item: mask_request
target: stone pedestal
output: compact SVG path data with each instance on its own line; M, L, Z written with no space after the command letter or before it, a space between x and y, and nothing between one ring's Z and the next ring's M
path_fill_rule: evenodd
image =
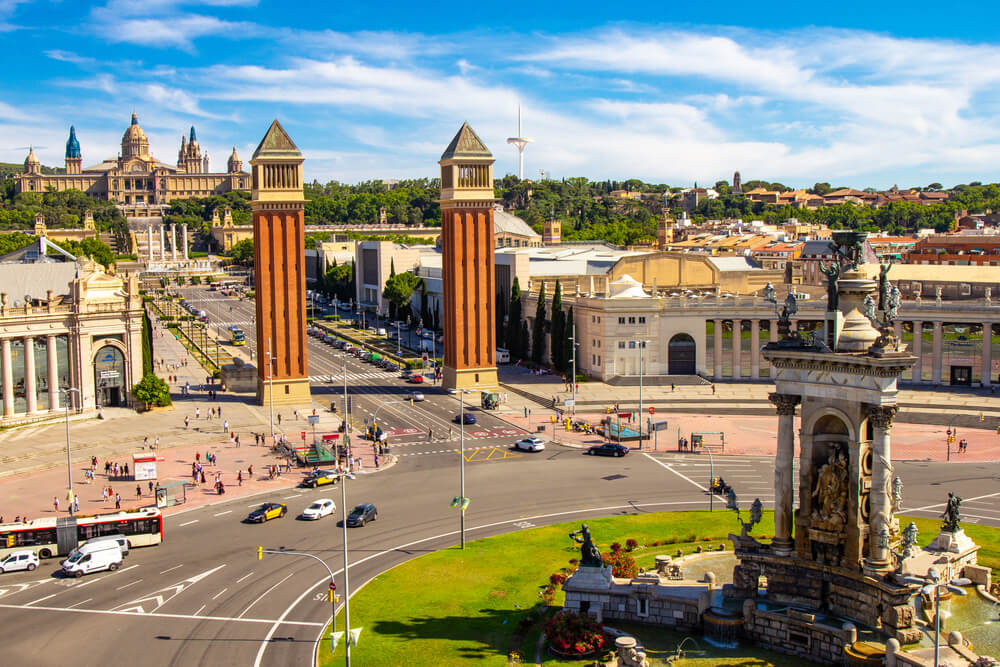
M955 532L941 531L926 549L928 551L944 552L954 554L964 554L971 550L979 548L965 533L961 528Z
M648 667L649 663L644 652L637 650L637 641L632 636L622 636L617 638L615 642L616 650L616 664L620 667Z
M610 588L613 582L611 566L604 567L586 566L581 566L576 571L564 584L564 590L595 589L601 589L606 590Z
M256 392L257 388L257 372L256 367L250 364L246 364L239 360L234 358L234 363L223 366L221 378L222 383L228 391L240 393L244 393Z

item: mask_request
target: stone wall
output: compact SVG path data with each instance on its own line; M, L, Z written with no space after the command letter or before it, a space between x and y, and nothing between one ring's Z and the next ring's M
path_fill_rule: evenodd
M849 632L838 625L828 625L820 620L811 620L809 614L783 613L770 612L758 609L753 605L752 601L748 601L749 609L745 610L744 621L744 630L748 637L757 644L781 653L799 656L822 664L835 665L847 664L843 646L848 643Z

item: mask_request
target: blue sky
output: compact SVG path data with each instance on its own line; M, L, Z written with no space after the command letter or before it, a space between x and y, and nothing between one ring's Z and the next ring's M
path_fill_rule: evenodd
M515 151L504 140L516 132L518 104L523 107L523 133L534 138L525 155L525 176L632 178L681 185L742 176L806 187L819 180L859 187L1000 180L1000 48L995 4L944 6L939 3L646 3L446 3L276 2L272 0L109 0L91 4L66 0L0 0L0 31L8 60L0 86L0 161L22 162L30 142L45 164L61 165L69 124L75 124L86 166L115 155L131 111L135 108L157 158L173 164L181 136L193 123L215 169L221 169L234 144L245 161L272 118L278 116L306 155L306 177L347 182L437 175L436 160L463 120L468 120L495 154L497 175L516 171Z

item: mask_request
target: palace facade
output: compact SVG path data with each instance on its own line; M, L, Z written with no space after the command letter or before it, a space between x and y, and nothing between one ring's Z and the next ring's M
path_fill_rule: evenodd
M76 189L96 198L115 201L127 216L160 215L172 199L217 195L236 190L249 190L251 176L245 172L235 147L228 159L226 173L210 173L208 154L203 155L193 125L188 136L182 136L176 167L162 162L151 154L147 137L133 112L130 125L123 135L119 157L107 159L95 165L83 167L81 148L73 126L66 144L65 174L42 174L40 162L32 147L24 163L25 172L16 177L16 192L45 192L50 188L58 191Z

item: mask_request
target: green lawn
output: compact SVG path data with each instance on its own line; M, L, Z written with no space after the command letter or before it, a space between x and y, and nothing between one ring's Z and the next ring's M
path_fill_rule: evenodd
M580 554L567 535L580 527L578 521L469 542L464 552L455 547L415 558L375 578L351 599L352 626L363 628L358 646L352 650L352 658L367 667L406 665L414 667L466 664L506 665L508 651L519 650L530 663L540 631L537 623L520 642L513 641L520 620L531 615L551 574L570 566L569 560ZM698 546L725 544L730 549L726 536L739 528L732 511L637 514L587 520L601 551L608 551L610 543L635 539L641 546L633 553L640 567L652 568L655 554L693 553ZM749 647L741 647L739 657L693 659L679 664L701 665L792 665L798 662ZM1000 566L1000 530L968 524L966 531L982 548L979 561L996 569ZM665 631L645 632L635 629L652 651L673 651L683 636ZM331 657L328 631L318 653L320 666L339 664L343 657L343 646ZM940 528L939 520L917 519L921 544L928 544ZM766 511L762 522L753 533L758 537L773 535L773 515ZM558 607L564 600L558 589L553 604ZM343 614L337 617L337 628L343 630ZM904 527L911 519L900 517Z

